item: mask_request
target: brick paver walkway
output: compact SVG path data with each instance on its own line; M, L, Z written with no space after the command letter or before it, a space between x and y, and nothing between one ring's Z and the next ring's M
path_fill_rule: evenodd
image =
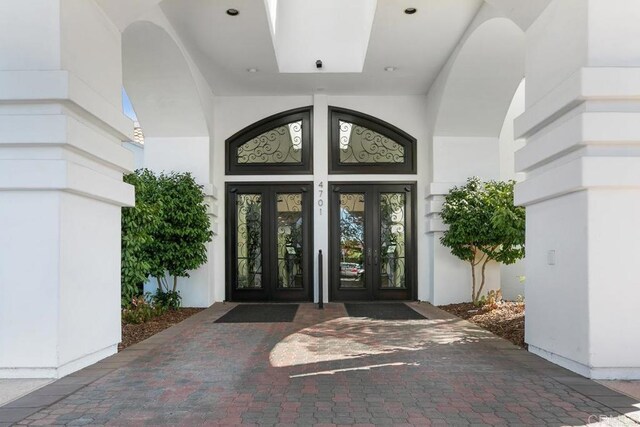
M37 425L63 424L70 425L315 425L583 425L600 420L602 425L632 425L636 401L549 363L482 330L426 304L410 303L412 307L426 315L429 320L381 321L347 317L342 304L328 304L323 311L310 304L301 305L294 323L260 324L218 324L213 321L232 308L234 304L217 304L180 324L89 368L67 377L0 409L0 424Z

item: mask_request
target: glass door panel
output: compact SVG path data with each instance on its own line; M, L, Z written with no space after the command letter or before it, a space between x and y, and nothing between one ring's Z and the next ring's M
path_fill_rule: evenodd
M259 194L238 194L237 199L236 256L236 280L235 287L238 289L262 289L262 196Z
M277 193L277 200L277 282L279 288L303 288L303 261L304 257L303 224L303 214L302 210L303 202L303 195L300 193Z
M406 260L406 193L382 193L380 196L380 261L379 280L381 288L406 288L405 264Z
M339 212L339 242L340 260L339 285L340 289L365 289L365 276L366 272L364 268L365 254L365 194L361 193L344 193L339 196L340 203Z

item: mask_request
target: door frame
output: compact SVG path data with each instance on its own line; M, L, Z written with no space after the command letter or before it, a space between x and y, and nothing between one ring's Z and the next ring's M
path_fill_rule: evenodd
M240 181L240 182L225 182L225 211L226 215L225 244L225 301L256 301L285 302L290 301L307 302L313 300L314 278L314 239L313 181L291 181L261 182ZM303 241L308 249L303 258L303 280L307 289L302 291L298 288L287 289L267 288L259 291L255 289L234 289L233 285L234 271L234 262L236 258L235 238L234 231L237 227L237 218L235 210L235 205L232 201L232 187L236 187L274 192L286 192L293 187L301 187L300 192L304 194L302 210L303 214ZM277 206L263 206L262 221L263 235L275 233L277 226L273 220L277 214ZM262 241L263 259L263 276L268 277L272 275L271 262L272 251L267 238ZM273 295L276 291L284 294L291 293L290 297L274 299ZM264 257L265 249L268 256ZM250 189L247 193L251 194ZM265 209L269 209L268 213Z
M338 299L332 282L339 279L339 262L335 252L339 245L339 224L336 220L336 210L340 208L335 196L335 188L341 186L360 186L369 187L395 185L409 187L410 208L407 212L407 227L406 232L408 243L405 251L411 255L406 257L406 265L410 267L405 279L410 282L409 287L409 300L413 301L417 300L418 285L417 280L417 262L418 258L416 237L417 233L416 220L417 208L416 181L329 181L329 250L328 275L329 301L341 302L346 301L357 301L361 299ZM393 296L395 289L370 289L372 297L371 301L406 300L392 297L388 299L375 299L375 293L386 293ZM379 213L372 216L378 217ZM354 295L358 290L354 290Z

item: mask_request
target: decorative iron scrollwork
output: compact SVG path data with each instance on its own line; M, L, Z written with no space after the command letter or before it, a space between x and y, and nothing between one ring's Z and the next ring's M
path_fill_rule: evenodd
M339 121L340 131L340 162L343 163L404 163L404 147L391 139L383 135L365 127L355 124L343 121Z
M406 206L406 197L405 193L381 193L380 198L380 256L381 260L380 265L381 287L386 288L406 288L406 270L405 266L406 256Z
M329 172L333 174L340 173L390 173L394 174L405 173L416 173L416 139L402 130L391 124L374 117L356 111L335 107L329 107L330 129Z
M296 121L270 130L261 134L241 145L237 149L237 160L238 164L270 164L287 163L298 164L302 162L302 121Z
M225 171L227 175L296 174L312 173L312 146L313 140L312 121L313 107L303 107L281 112L265 118L240 130L226 140L225 154L226 162Z
M237 252L236 276L237 278L236 289L258 289L262 288L262 198L260 194L239 194L236 199L237 211L237 228L236 232Z

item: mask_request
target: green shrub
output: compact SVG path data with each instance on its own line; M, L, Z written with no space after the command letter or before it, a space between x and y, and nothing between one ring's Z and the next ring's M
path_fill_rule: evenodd
M138 324L143 323L166 312L166 308L161 306L152 304L149 300L149 295L145 296L140 296L132 298L127 308L122 309L122 322L128 324Z
M161 307L165 309L176 310L181 306L181 302L182 298L179 292L171 290L165 291L160 288L158 288L153 298L154 305Z
M477 304L485 283L485 271L487 263L492 260L506 264L511 264L524 257L525 251L525 208L514 206L513 197L515 181L503 182L491 181L482 183L478 177L471 177L464 186L454 187L445 198L441 215L444 223L449 227L440 240L443 245L451 249L452 254L470 264L472 276L472 301ZM479 287L476 278L476 265L481 267L481 277Z
M160 203L152 194L155 190L155 176L147 170L140 170L124 176L124 182L134 185L136 193L136 206L122 209L121 226L121 302L123 307L130 307L133 298L142 294L142 286L151 273L151 263L148 256L147 248L153 238L153 234L159 225L160 221Z
M202 186L197 184L191 173L175 173L161 174L157 177L157 186L156 196L161 201L160 221L159 225L153 232L153 238L149 245L149 258L151 262L151 273L157 280L160 289L165 292L176 292L178 277L189 277L188 271L196 269L207 261L207 243L211 241L212 235ZM173 277L173 286L169 285L166 277L166 273Z
M142 294L142 285L152 275L158 282L159 292L155 298L160 306L177 309L181 303L181 298L176 289L178 277L189 277L188 271L196 269L207 261L207 244L212 237L202 186L198 185L190 173L164 173L157 175L146 169L124 176L124 181L135 186L136 194L136 207L122 209L122 254L121 267L122 307L131 309L133 299ZM173 286L169 285L166 274L173 277Z

